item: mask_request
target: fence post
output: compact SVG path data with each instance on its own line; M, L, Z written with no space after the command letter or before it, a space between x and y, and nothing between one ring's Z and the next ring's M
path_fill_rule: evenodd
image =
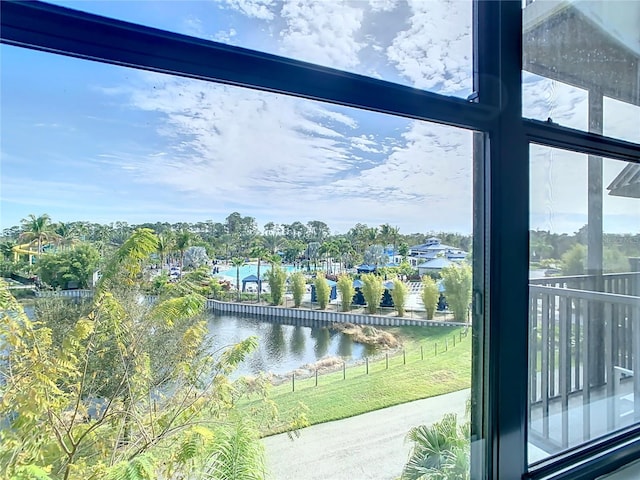
M406 365L406 351L407 350L403 349L403 365Z
M369 366L368 357L365 357L366 371L367 376L369 373Z
M448 341L445 337L445 352L448 351Z
M347 379L346 378L346 362L343 362L343 380Z
M454 334L453 336L453 345L455 348L456 344L456 338Z
M295 373L296 372L292 373L292 391L295 392Z
M421 360L424 360L424 354L423 347L421 344L420 348L421 356Z
M317 388L318 384L318 370L316 367L315 372L315 385Z

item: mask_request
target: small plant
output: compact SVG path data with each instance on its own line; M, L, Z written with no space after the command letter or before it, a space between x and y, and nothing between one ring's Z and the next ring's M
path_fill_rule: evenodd
M355 289L353 286L353 281L349 275L341 275L338 280L337 287L340 293L341 299L341 308L343 312L348 312L354 295L355 295Z
M361 278L363 283L362 292L367 304L367 312L374 315L377 311L384 291L384 287L379 277L373 274L364 274Z
M445 414L442 420L430 426L422 425L412 428L406 438L414 444L409 459L402 472L400 480L445 479L469 480L470 476L470 422L459 424L456 414Z
M326 309L330 299L331 288L328 284L324 274L318 273L315 280L315 287L317 300L319 305L319 309L323 310Z
M400 317L404 316L405 312L405 308L408 295L408 289L405 283L398 279L393 280L393 287L390 293L393 300L395 309Z
M453 265L442 269L441 274L443 280L446 298L450 309L453 312L455 321L467 322L468 311L471 300L472 284L472 273L470 265Z
M422 279L422 287L421 298L425 308L427 317L429 320L433 319L439 298L439 290L436 282L429 276L424 276Z
M303 297L306 289L306 280L303 273L299 272L296 272L290 276L290 281L292 289L294 304L294 308L299 308L302 302Z
M281 305L284 299L286 280L286 272L283 268L276 264L274 264L270 270L266 273L267 280L270 286L272 305Z

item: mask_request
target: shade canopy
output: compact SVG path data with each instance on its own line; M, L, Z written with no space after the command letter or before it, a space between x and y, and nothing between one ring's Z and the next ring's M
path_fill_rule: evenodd
M256 283L258 286L258 288L262 288L261 287L262 280L257 277L257 276L252 274L242 279L242 291L245 291L246 285L248 283Z

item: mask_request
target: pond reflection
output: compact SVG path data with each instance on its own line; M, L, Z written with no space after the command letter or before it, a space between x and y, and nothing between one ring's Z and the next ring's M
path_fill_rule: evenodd
M258 349L238 368L238 373L254 375L261 371L281 374L291 371L304 365L313 363L326 356L341 356L347 360L356 360L375 352L375 348L353 342L349 336L329 329L324 323L313 321L286 320L275 318L269 319L231 315L221 315L211 314L208 321L212 344L212 351L241 341L252 335L258 337Z

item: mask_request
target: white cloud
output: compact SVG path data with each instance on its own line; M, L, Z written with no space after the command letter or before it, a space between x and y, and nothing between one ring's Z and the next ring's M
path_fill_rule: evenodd
M237 31L231 27L229 30L222 30L217 32L212 38L215 41L228 44L233 44L237 35Z
M161 115L156 131L169 142L170 155L149 157L139 160L137 167L148 181L158 181L182 191L196 192L210 198L254 192L262 196L267 189L278 188L284 193L327 181L340 172L350 168L354 159L348 149L350 141L337 127L355 128L356 122L345 114L334 111L325 106L284 96L279 96L215 84L151 75L153 88L142 88L131 91L130 102L134 108L155 112Z
M588 129L588 91L546 78L525 72L523 72L523 116L526 117L545 121L550 118L555 123L570 127L584 130Z
M249 17L256 18L262 20L271 20L275 17L271 9L275 3L273 0L218 0L219 2L224 4L229 8L236 10Z
M338 197L346 197L363 206L363 210L393 212L393 218L406 224L412 223L421 228L449 228L459 231L470 232L472 220L472 171L471 132L450 127L414 121L402 136L403 144L396 147L384 162L351 177L337 181L326 187L327 192Z
M471 3L453 0L434 2L430 1L412 0L408 2L412 11L408 29L399 32L387 50L388 59L395 64L398 71L412 83L415 87L438 91L442 93L452 93L462 90L471 90L472 41L471 34Z
M360 62L358 54L365 44L355 40L362 26L363 10L359 3L351 4L344 1L309 0L302 3L296 0L287 0L282 4L281 17L286 21L286 28L280 32L283 52L295 58L338 68L355 68Z
M373 12L386 11L390 11L394 10L397 6L398 2L397 0L369 0L369 4Z

